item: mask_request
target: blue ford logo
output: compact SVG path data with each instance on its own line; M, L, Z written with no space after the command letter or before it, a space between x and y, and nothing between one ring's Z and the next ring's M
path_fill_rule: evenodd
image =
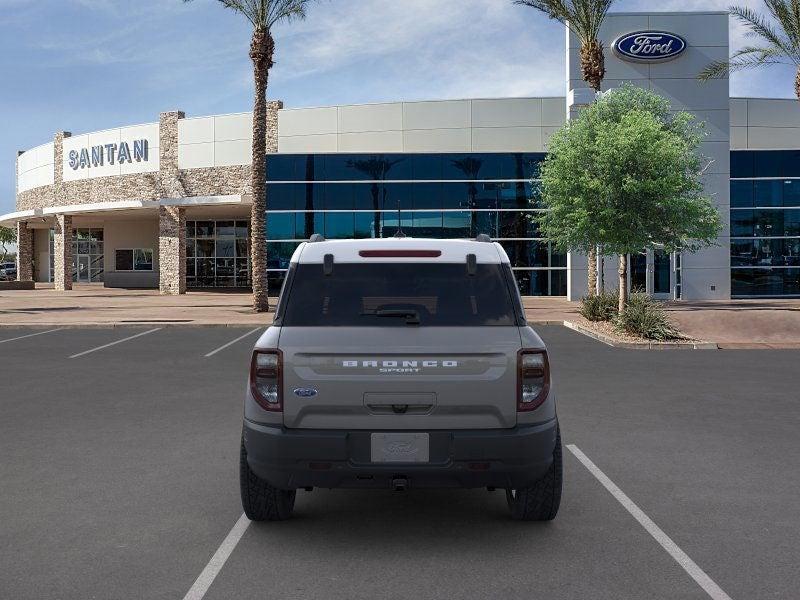
M293 391L294 394L299 397L312 397L317 395L317 390L312 388L295 388Z
M683 38L675 34L655 31L644 31L626 34L616 39L613 44L613 50L617 55L626 60L638 62L656 62L674 59L685 51L687 44Z

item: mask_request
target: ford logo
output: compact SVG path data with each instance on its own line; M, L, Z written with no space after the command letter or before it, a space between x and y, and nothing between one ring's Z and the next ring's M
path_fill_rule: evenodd
M655 31L644 31L626 34L616 39L613 44L613 50L619 57L629 61L640 62L656 62L674 59L685 51L687 44L683 38L675 34Z
M312 397L317 395L318 391L312 388L295 388L293 391L294 394L299 397Z

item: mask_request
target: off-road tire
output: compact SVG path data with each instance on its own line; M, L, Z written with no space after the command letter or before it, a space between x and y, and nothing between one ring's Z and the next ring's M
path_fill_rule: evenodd
M274 487L259 477L250 469L244 444L242 440L240 452L240 488L242 505L245 515L252 521L280 521L290 519L293 510L296 494L296 490L283 490Z
M517 490L507 489L506 494L512 518L516 520L531 521L548 521L554 519L559 509L562 490L563 474L561 438L559 428L553 453L553 462L545 475L531 486Z

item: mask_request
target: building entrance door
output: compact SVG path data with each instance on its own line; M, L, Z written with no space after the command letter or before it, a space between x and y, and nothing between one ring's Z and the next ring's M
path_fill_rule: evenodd
M90 282L90 260L88 255L79 255L77 258L77 269L76 278L78 282Z
M661 249L650 249L629 256L629 272L628 279L630 292L646 293L655 299L666 300L673 298L673 256Z

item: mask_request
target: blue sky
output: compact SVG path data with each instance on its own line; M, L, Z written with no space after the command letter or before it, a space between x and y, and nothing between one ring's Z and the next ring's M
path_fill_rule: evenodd
M190 116L251 110L252 75L248 56L249 30L246 21L214 0L105 0L0 0L0 189L0 214L14 210L14 168L16 151L50 141L55 131L66 129L76 134L110 127L155 121L162 110L182 109ZM515 6L508 0L321 0L310 8L308 20L277 29L276 65L271 73L269 97L281 99L290 107L412 99L564 94L564 28L528 8ZM735 76L732 81L732 94L792 97L792 70L779 67ZM660 0L659 10L723 10L729 1ZM649 10L653 1L620 0L614 10ZM733 45L742 44L741 32L734 29ZM746 0L749 5L760 7L760 1Z

